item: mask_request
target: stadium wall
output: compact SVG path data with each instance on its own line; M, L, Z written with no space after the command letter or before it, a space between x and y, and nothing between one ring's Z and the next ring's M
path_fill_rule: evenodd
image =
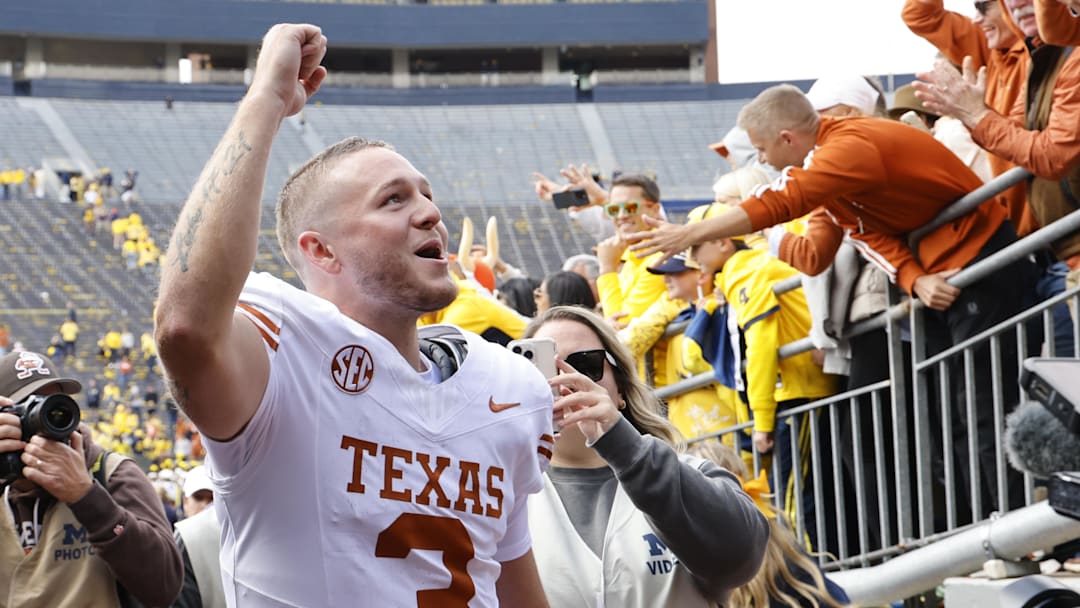
M572 103L578 100L574 88L567 86L467 87L400 89L326 86L321 89L315 99L319 103L339 105L381 105L398 106ZM190 84L48 79L16 83L10 78L0 76L0 96L20 95L37 97L142 101L163 100L169 96L175 101L231 102L239 100L247 89L239 85ZM593 101L602 103L723 100L750 99L775 82L718 85L686 84L599 85L593 89ZM907 83L915 78L912 74L881 77L887 91ZM813 81L790 81L803 90L808 90Z
M320 103L339 105L382 105L401 106L573 103L577 100L575 88L566 86L468 87L396 89L325 86L314 99ZM241 98L247 88L237 85L155 83L61 79L41 79L22 84L16 89L10 79L0 79L0 95L21 95L54 98L128 100L132 101L163 100L169 96L175 101L231 102ZM730 85L709 85L697 84L599 85L593 91L593 101L607 103L665 101L696 101L752 98L772 82ZM805 91L813 81L793 81Z
M422 48L579 45L704 43L709 37L707 0L682 0L675 2L652 2L584 4L566 3L519 5L488 4L471 6L322 4L293 2L202 0L111 0L106 3L77 0L50 0L46 2L17 2L5 7L0 33L27 35L118 40L193 41L255 45L270 25L280 22L308 22L320 25L335 45L374 48Z

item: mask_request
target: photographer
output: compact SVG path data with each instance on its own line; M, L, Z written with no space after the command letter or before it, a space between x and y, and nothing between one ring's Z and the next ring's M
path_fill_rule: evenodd
M66 410L54 401L27 404L27 397L78 393L82 387L77 380L61 377L53 362L38 353L18 352L0 358L0 478L5 480L4 495L14 526L0 526L0 606L92 606L168 605L179 592L183 574L180 555L151 482L133 461L116 453L108 453L92 441L86 424L70 432L77 419L77 406ZM64 427L71 433L67 441L52 440L38 433ZM24 442L24 430L34 435Z

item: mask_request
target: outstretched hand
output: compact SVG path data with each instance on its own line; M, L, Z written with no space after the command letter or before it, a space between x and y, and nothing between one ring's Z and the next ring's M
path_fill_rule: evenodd
M607 192L595 181L587 164L583 164L579 167L569 165L559 172L570 182L570 187L584 189L588 197L590 205L602 205L606 203L608 196Z
M630 248L638 257L645 257L658 252L664 253L661 261L687 250L694 242L691 235L691 227L687 225L671 224L646 215L643 220L656 229L626 234L625 239L631 243Z
M263 38L250 91L272 94L283 102L286 116L291 116L299 112L310 97L318 90L326 76L326 69L321 64L327 49L327 40L319 27L309 24L277 24L272 27Z
M539 172L533 172L532 177L534 185L534 189L539 199L550 202L552 198L553 193L565 190L569 188L569 184L561 186Z

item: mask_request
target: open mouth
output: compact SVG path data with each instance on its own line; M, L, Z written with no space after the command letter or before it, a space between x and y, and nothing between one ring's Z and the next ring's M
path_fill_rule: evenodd
M444 253L441 243L433 242L425 245L413 253L419 257L427 259L441 260L444 259Z

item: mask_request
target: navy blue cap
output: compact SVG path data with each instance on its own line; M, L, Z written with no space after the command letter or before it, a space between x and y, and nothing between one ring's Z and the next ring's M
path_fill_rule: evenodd
M687 270L700 268L697 264L687 258L685 254L681 253L673 256L662 263L647 268L648 272L655 274L670 274L679 273Z

